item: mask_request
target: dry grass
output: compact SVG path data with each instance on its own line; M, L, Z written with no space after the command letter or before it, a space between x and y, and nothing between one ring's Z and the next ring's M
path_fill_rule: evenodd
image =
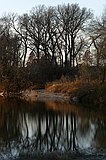
M72 81L68 82L70 81L62 82L58 81L53 83L53 82L46 85L46 89L51 92L53 92L62 93L70 96L70 98L74 97L78 97L78 99L83 100L81 99L86 100L87 103L88 101L92 103L92 101L96 101L93 103L106 103L106 83L105 81L102 85L101 82L97 81L93 81L88 83L88 82L80 80L78 80L71 82Z
M83 86L85 86L86 83L80 80L78 80L71 82L66 82L68 81L64 82L59 82L55 83L57 82L47 84L46 87L46 89L52 92L57 92L66 93L70 93L77 92L79 89L80 88Z

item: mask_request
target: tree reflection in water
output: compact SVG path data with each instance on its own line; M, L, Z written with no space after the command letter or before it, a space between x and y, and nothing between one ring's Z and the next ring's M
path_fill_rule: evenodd
M0 103L0 151L1 153L7 151L14 153L27 152L43 151L43 152L59 150L60 151L78 150L79 148L84 149L86 149L94 144L95 144L96 147L96 141L98 142L97 138L99 138L99 135L95 140L95 135L97 135L97 131L98 127L97 118L95 120L88 116L86 116L90 114L86 111L83 115L73 111L70 104L55 103L57 109L59 105L63 106L60 108L71 108L67 111L59 109L54 111L49 105L47 106L50 103L41 102L29 103L21 100L11 99L9 100L4 100L4 101ZM105 124L105 128L106 130L106 126Z
M32 115L25 114L21 114L19 119L20 127L21 140L23 140L23 147L29 147L29 145L35 149L37 150L44 151L65 150L76 150L76 118L74 114L63 114L51 112L52 111L48 112L41 115L41 113L36 112L34 117L30 116Z

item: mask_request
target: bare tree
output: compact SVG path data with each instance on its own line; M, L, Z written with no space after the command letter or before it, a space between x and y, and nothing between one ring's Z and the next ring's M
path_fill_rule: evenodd
M70 4L72 5L67 4L69 5L58 6L58 17L60 21L60 26L61 24L64 31L62 35L64 49L65 55L65 66L67 66L68 61L67 63L68 55L69 55L70 66L75 66L75 59L78 53L81 49L82 47L82 43L78 43L81 45L78 47L77 46L78 37L81 37L78 35L83 33L82 32L85 28L86 27L85 22L87 25L87 20L91 19L92 15L92 14L89 9L88 12L86 8L83 8L81 9L78 4Z
M92 21L90 28L90 33L91 43L91 47L92 47L95 54L94 55L94 63L96 60L96 64L95 62L97 69L98 67L100 74L101 72L102 77L98 76L100 77L99 79L103 78L102 79L103 82L105 79L106 74L105 71L106 73L105 67L106 69L106 10L105 10L101 18L99 19L97 19L97 18ZM102 72L101 70L102 68Z
M25 67L27 54L28 52L28 33L26 28L28 27L28 23L29 19L28 14L23 14L22 16L18 16L14 14L12 14L11 17L11 26L14 31L18 36L20 41L21 47L20 49L21 53L21 58L23 61L23 67Z
M27 29L28 32L30 37L29 46L30 44L30 49L34 52L38 63L39 63L39 60L41 56L41 48L42 38L43 34L42 36L42 31L44 26L42 26L43 21L43 17L44 17L43 13L45 9L45 7L43 6L38 6L40 7L36 7L32 9L29 16L30 16L29 27Z

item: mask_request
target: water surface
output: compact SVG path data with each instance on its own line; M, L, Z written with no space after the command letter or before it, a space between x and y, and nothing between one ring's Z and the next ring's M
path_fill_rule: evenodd
M105 155L106 147L106 111L104 105L97 108L93 106L89 108L78 106L73 105L68 102L48 101L44 101L26 102L25 100L15 99L0 99L0 160L16 158L20 157L22 155L33 155L37 153L41 153L60 152L69 152L69 151L73 153L77 152L81 152L89 154L93 154L98 153L102 151Z

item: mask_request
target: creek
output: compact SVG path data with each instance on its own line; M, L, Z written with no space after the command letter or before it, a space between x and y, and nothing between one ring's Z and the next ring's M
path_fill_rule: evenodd
M62 102L53 100L37 101L27 101L20 99L14 98L6 99L0 98L0 160L18 159L19 160L24 159L24 157L30 157L29 160L35 158L36 160L38 155L42 155L40 159L43 159L43 155L49 155L53 154L60 155L61 159L64 159L64 156L68 154L72 156L77 159L76 157L80 154L82 156L77 160L84 159L93 159L97 160L101 159L106 160L106 106L95 107L97 106L91 106L86 108L82 106L70 104L69 102Z

